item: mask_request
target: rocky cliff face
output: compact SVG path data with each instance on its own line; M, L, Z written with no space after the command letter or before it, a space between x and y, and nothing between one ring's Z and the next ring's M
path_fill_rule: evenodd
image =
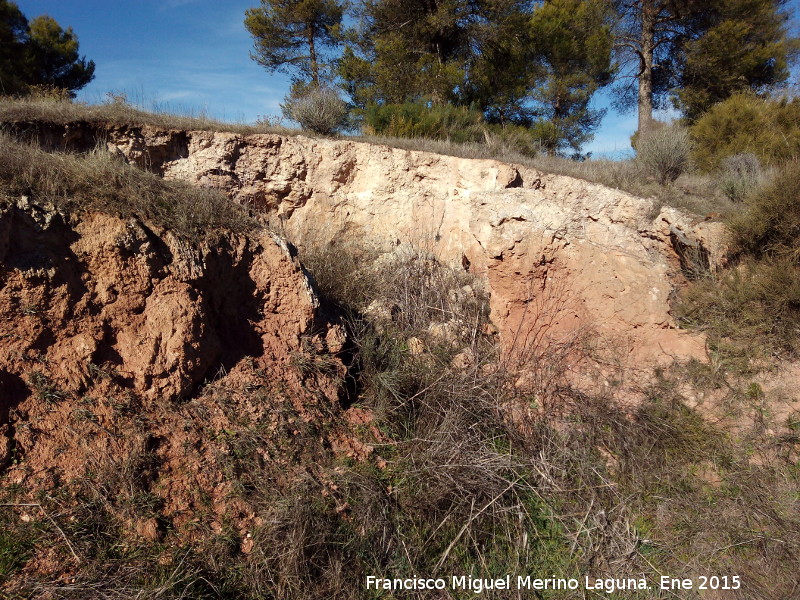
M490 160L464 159L365 143L273 135L242 135L200 131L171 131L145 127L96 127L78 123L66 126L36 127L40 141L50 146L83 149L93 147L99 139L130 162L166 177L222 189L234 200L255 207L302 252L309 247L359 245L384 253L406 245L429 250L445 262L461 265L486 279L491 297L492 321L497 325L505 352L522 357L534 355L550 343L589 337L605 359L631 366L704 355L704 339L677 329L670 312L670 300L686 272L714 268L724 253L722 224L693 219L674 209L659 210L652 201L580 180Z
M425 248L447 262L459 264L486 278L491 296L492 318L500 330L505 350L521 356L535 353L544 340L567 340L587 333L608 357L632 365L703 356L703 339L678 330L670 313L670 298L685 269L712 268L722 254L721 225L694 221L674 209L657 210L652 201L579 180L489 160L465 159L356 142L262 135L246 136L207 132L171 132L145 128L112 130L106 133L107 145L141 167L175 178L222 189L232 198L265 211L297 247L358 243L386 252L401 244Z

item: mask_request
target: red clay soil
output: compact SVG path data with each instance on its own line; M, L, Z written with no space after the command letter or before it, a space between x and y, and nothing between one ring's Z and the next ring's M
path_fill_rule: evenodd
M335 452L363 459L372 450L351 437L340 399L346 366L336 357L346 343L342 327L322 317L307 278L283 242L266 231L243 235L212 231L201 242L189 242L133 219L125 221L105 214L64 215L35 206L24 199L0 213L0 489L15 491L3 501L21 504L45 501L67 518L79 503L95 505L115 517L123 538L157 541L168 535L185 543L226 527L238 536L246 553L250 534L259 524L247 485L278 490L294 477L318 477L314 465ZM40 551L7 586L18 584L32 572L65 579L76 564ZM18 518L41 518L35 507L15 509Z

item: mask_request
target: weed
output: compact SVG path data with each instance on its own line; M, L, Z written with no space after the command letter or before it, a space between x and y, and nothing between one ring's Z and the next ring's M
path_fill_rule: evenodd
M67 398L67 394L63 391L59 390L49 377L40 371L33 371L29 377L29 384L32 388L39 399L43 400L47 404L53 404L62 401Z
M33 543L30 538L20 536L19 533L5 523L5 519L0 520L4 526L0 533L0 584L23 566L31 556L33 547Z

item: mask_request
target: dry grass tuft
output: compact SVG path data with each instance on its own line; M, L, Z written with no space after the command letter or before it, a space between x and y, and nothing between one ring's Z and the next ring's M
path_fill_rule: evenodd
M202 236L209 229L223 227L236 231L245 231L253 228L255 223L243 208L233 203L218 191L165 180L129 165L106 149L98 148L86 154L48 153L32 145L15 141L5 134L0 134L0 191L8 203L24 195L39 203L51 203L57 208L66 212L92 210L104 211L125 218L135 216L188 237Z

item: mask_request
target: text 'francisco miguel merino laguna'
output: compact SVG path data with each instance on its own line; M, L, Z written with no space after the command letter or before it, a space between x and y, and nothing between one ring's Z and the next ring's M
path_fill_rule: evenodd
M505 577L493 579L473 578L466 576L454 576L447 578L381 578L367 575L366 581L367 589L396 591L401 590L467 590L478 594L488 590L572 590L583 589L611 593L620 590L645 590L649 588L645 578L613 578L599 579L584 577L582 581L575 578L536 578L531 576L507 575Z

